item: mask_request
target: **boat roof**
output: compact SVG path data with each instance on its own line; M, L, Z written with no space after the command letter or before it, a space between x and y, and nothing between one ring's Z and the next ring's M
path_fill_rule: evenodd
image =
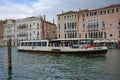
M91 38L67 38L63 39L57 39L45 40L32 40L20 41L23 42L38 42L41 41L39 42L47 41L45 42L50 41L66 41L79 40L94 40Z
M67 38L65 39L53 39L50 41L65 41L78 40L94 40L91 38Z
M20 41L23 42L37 42L42 41L40 42L45 41L50 41L48 40L27 40L25 41Z

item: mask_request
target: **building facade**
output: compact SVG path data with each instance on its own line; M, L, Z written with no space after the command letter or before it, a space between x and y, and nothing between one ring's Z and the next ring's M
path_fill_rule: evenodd
M37 40L42 39L41 34L42 32L41 27L42 29L41 23L42 25L42 17L31 17L27 18L19 20L16 21L17 33L16 32L18 40L18 41L31 40Z
M35 40L48 39L52 39L57 37L57 31L56 33L57 28L55 24L48 22L45 20L44 21L42 16L39 17L29 17L24 19L14 20L7 20L7 22L4 26L4 31L3 38L5 45L7 45L7 41L10 39L12 39L12 44L13 46L17 46L18 45L20 41L31 40Z
M97 9L91 10L84 10L79 12L79 31L82 38L93 38L99 40L107 39L108 40L117 40L118 44L120 44L119 40L120 42L120 5L118 4L115 5L111 5L107 7Z
M58 26L57 33L57 37L60 38L75 38L79 37L78 34L79 33L78 30L78 12L74 11L70 11L63 13L62 11L62 13L57 15Z
M4 45L7 45L8 40L11 39L12 41L12 45L16 45L17 44L16 41L17 37L16 32L17 29L15 25L15 20L10 19L8 20L7 20L6 24L4 24L3 28L4 26L3 35Z
M3 45L4 41L3 43L3 25L6 24L7 21L5 20L1 20L0 23L0 45Z
M48 22L49 21L43 21L44 29L43 39L56 39L57 37L57 29L56 24Z

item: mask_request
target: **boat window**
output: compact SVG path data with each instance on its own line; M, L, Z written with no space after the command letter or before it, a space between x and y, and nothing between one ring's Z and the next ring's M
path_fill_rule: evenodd
M24 46L27 46L27 42L26 43L25 41Z
M86 44L91 44L91 41L86 41Z
M28 46L31 46L32 44L32 42L28 42Z
M47 44L47 42L42 42L42 46L46 46Z
M36 46L36 42L33 42L33 46Z
M74 40L73 43L74 44L78 44L78 40Z
M21 46L24 46L24 42L21 42Z
M37 42L37 45L40 46L41 46L41 42Z

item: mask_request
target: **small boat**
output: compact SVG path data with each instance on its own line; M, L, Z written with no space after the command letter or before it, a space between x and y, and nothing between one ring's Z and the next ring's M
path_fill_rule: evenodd
M75 54L86 55L101 56L105 56L106 52L107 54L108 48L105 46L98 47L93 45L93 42L94 40L90 38L70 38L68 39L60 39L44 40L37 40L25 41L21 41L18 47L18 51L29 51L46 53L53 53L68 54Z

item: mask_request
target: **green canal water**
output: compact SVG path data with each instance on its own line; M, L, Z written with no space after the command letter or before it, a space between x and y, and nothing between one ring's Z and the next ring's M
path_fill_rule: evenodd
M14 48L12 48L12 71L8 71L7 65L7 48L1 47L0 50L0 80L120 80L120 49L110 49L105 57L91 57L74 55L56 54L36 54L28 52L17 52L17 50L14 46Z

